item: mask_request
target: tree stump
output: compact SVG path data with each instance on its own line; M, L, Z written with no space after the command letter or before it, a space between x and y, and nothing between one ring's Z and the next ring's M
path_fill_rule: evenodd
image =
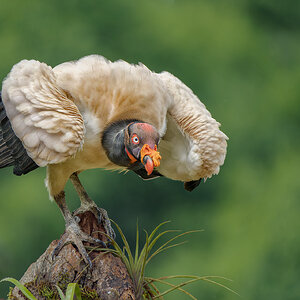
M30 290L37 299L60 299L57 290L56 286L58 286L65 292L68 283L75 282L79 284L83 299L90 299L113 300L118 299L125 300L136 300L133 283L122 260L109 253L105 253L98 251L92 251L89 255L94 267L89 268L83 260L76 247L71 244L66 245L54 259L52 259L52 253L60 240L54 240L36 262L32 263L23 276L20 281L24 285ZM80 220L79 224L82 230L94 237L100 239L107 243L107 238L98 231L104 232L103 225L99 225L94 215L89 211L79 215ZM16 286L11 293L11 299L27 299Z

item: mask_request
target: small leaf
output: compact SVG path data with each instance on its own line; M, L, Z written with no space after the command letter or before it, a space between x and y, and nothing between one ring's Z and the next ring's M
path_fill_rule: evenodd
M139 250L139 233L138 222L137 220L136 231L136 245L135 254L134 263L136 264L137 262Z
M152 232L149 237L149 244L152 240L152 239L159 228L164 225L170 222L171 221L166 221L161 223L152 231Z
M111 220L116 227L120 234L123 242L124 243L124 247L128 255L128 257L130 265L134 265L134 262L132 253L128 242L123 232L120 227L119 227L117 223L116 223L112 220Z
M182 288L181 289L178 285L172 284L166 281L162 280L154 280L156 281L167 285L173 287L178 290L182 292L194 300L197 300L197 298L196 298L191 294ZM161 295L163 294L159 293L155 296L158 297L158 298L163 296Z
M59 286L56 285L56 287L60 296L61 300L65 300L66 298L63 293Z
M4 282L5 281L10 282L14 284L15 284L16 287L19 288L24 295L25 296L30 300L37 300L29 290L17 280L13 278L5 278L0 281L0 282Z
M160 294L159 296L163 296L167 294L176 289L178 289L193 282L198 281L200 280L209 282L221 287L239 296L239 294L233 290L223 284L211 279L221 279L231 281L230 279L220 276L203 276L183 275L174 275L172 276L166 276L159 278L148 278L149 283L150 282L159 282L164 281L167 279L183 278L187 279L191 279L175 286L172 288Z
M150 263L148 262L155 256L161 252L167 249L168 249L167 245L173 241L179 238L180 237L185 236L185 235L197 232L201 232L204 230L192 230L194 231L189 231L181 233L170 239L161 246L148 258L146 263ZM172 231L168 230L164 232L163 232L156 237L152 243L155 241L156 243L156 239L161 237L164 234L170 232L175 232L177 231ZM181 243L177 244L173 245L175 246L180 245ZM151 246L153 247L152 244ZM168 247L170 248L172 247Z
M77 300L81 300L81 292L78 284L76 283L69 283L67 288L65 300L73 300L74 298L75 295Z

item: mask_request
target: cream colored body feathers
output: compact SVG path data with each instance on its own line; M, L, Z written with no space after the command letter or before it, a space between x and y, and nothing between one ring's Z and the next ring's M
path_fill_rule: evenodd
M52 68L43 63L24 60L15 65L3 83L2 96L6 111L16 135L21 139L30 157L40 166L48 166L47 177L47 184L51 197L62 191L70 175L74 172L94 168L118 169L122 168L109 161L101 144L101 135L105 127L113 121L135 118L154 125L162 137L158 149L162 156L161 164L158 169L161 174L175 180L187 181L210 177L219 172L219 167L223 164L226 153L226 135L219 130L219 123L214 120L204 106L188 87L175 77L167 72L159 74L154 73L142 65L131 65L123 61L111 62L100 56L92 55L73 62L67 62Z

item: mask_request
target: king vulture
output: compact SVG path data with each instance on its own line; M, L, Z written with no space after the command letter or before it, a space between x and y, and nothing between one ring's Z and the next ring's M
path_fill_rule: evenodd
M55 251L56 255L66 243L71 242L77 246L85 261L91 263L82 241L102 243L81 231L76 219L66 206L64 190L66 182L70 178L81 200L81 206L75 213L91 210L103 220L108 234L113 238L114 234L105 210L101 209L89 198L78 178L77 174L87 169L98 168L113 170L132 170L145 180L161 176L184 182L185 190L191 191L198 185L201 179L206 179L218 173L226 155L227 137L219 128L220 124L214 119L204 105L185 84L168 72L154 73L142 64L133 65L123 61L112 62L99 55L91 55L75 61L63 63L53 68L36 60L22 60L14 66L3 82L0 100L0 168L12 166L14 174L19 175L25 174L39 167L47 167L46 185L51 198L56 201L65 219L66 231Z

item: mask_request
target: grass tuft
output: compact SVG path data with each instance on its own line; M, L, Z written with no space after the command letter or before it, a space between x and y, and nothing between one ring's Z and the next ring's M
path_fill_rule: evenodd
M111 220L119 232L122 239L123 247L120 246L113 240L109 236L105 234L110 241L114 249L102 249L100 250L108 251L121 258L124 263L133 281L136 294L136 299L163 299L164 296L175 290L180 291L192 299L197 299L192 295L183 288L183 287L189 284L200 280L215 284L237 295L237 293L225 285L216 281L216 280L220 279L229 281L229 279L219 276L206 276L178 275L168 276L157 278L145 277L145 270L150 261L157 255L171 248L184 244L185 242L172 243L176 240L189 234L204 231L202 230L195 230L179 233L180 231L178 230L166 230L159 233L159 229L166 224L170 222L168 221L161 223L149 234L144 229L145 235L145 240L144 245L140 251L139 246L140 237L139 234L139 227L137 223L136 235L136 239L134 255L124 234L120 227L112 220ZM174 236L170 238L155 250L154 249L160 239L164 236L173 233L178 233ZM171 287L164 292L160 292L155 283L160 283ZM173 279L182 279L186 281L176 285L168 282Z

